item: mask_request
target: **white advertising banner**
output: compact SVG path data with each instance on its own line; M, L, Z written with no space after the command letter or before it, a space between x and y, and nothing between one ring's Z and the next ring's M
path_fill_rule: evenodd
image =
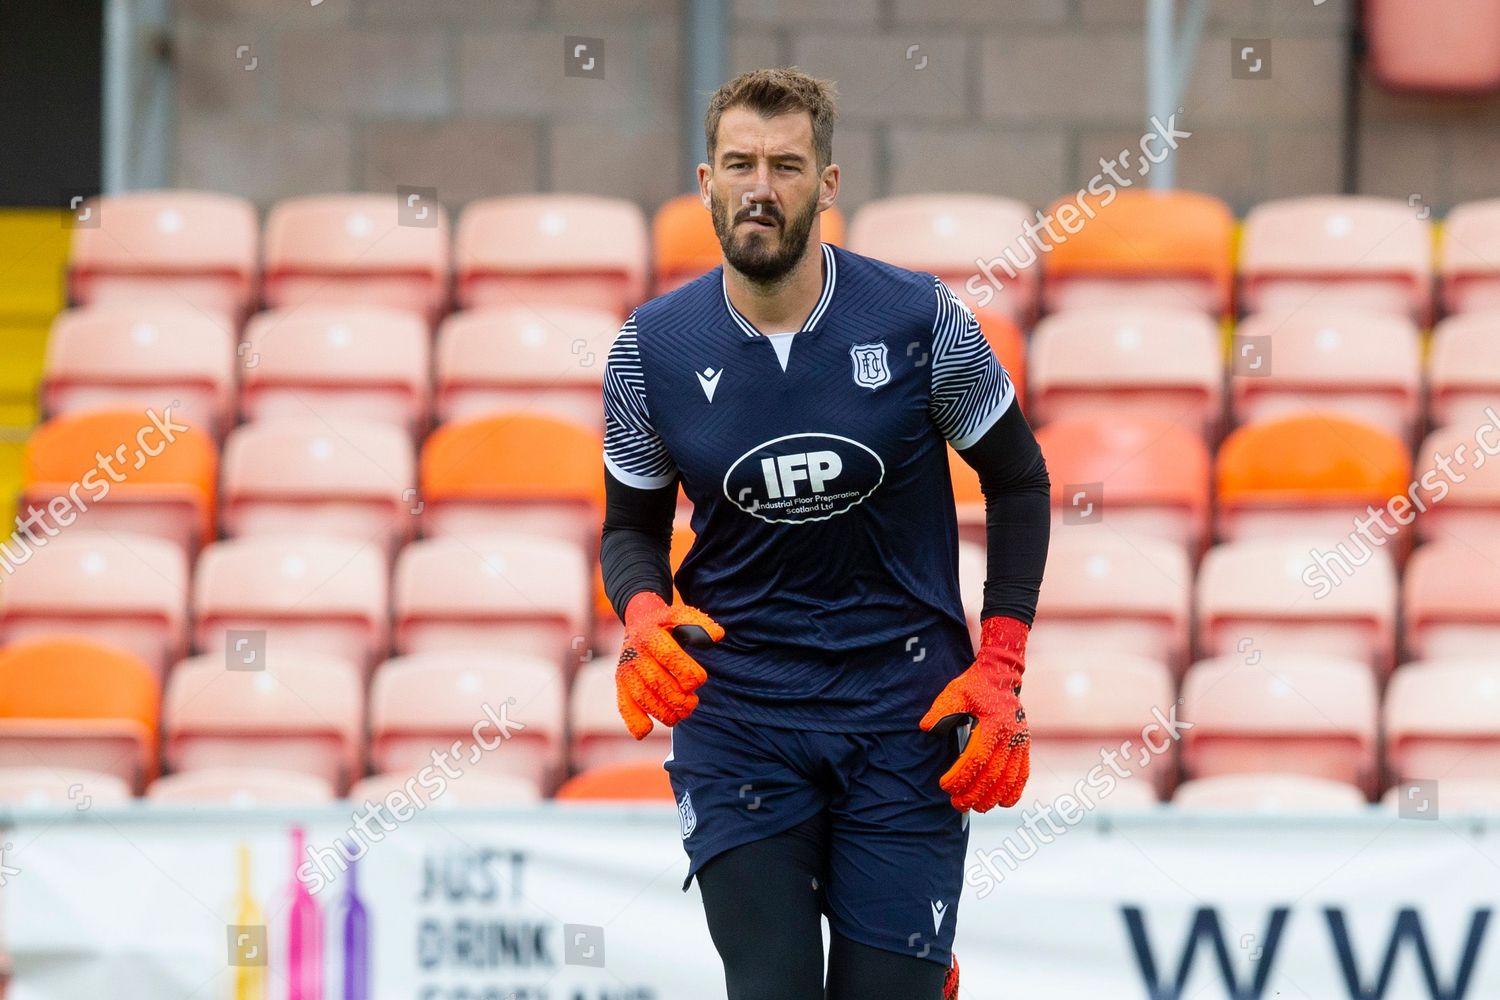
M347 917L349 879L326 849L351 831L348 811L132 810L15 814L6 829L0 912L14 974L9 1000L256 1000L322 1000L696 1000L725 995L721 970L707 933L696 888L680 891L686 865L674 810L546 806L522 811L427 811L373 842L353 872L366 929ZM1093 815L1071 826L1020 831L1018 814L974 816L956 940L964 996L981 1000L1029 996L1044 1000L1241 1000L1245 998L1492 1000L1500 997L1500 931L1490 919L1500 893L1500 819L1399 820L1393 813L1303 819L1197 816L1166 810L1159 813ZM292 829L300 825L320 862L303 870L303 884L319 891L294 903ZM346 993L345 958L369 952L370 982ZM240 887L241 858L248 860L248 887Z

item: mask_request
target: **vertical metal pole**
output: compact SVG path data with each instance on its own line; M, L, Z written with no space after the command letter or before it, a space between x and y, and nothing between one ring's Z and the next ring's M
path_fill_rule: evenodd
M101 185L104 193L117 193L128 189L128 165L130 158L130 137L133 114L131 90L133 39L129 0L107 0L103 18L102 127L102 144Z
M706 156L702 125L709 97L728 77L728 27L727 0L684 0L684 30L683 34L685 78L681 106L680 145L686 190L696 190L696 167Z
M1145 22L1146 128L1150 128L1150 118L1154 115L1163 122L1175 111L1176 105L1173 89L1174 65L1173 39L1175 28L1175 0L1146 0ZM1175 185L1175 157L1169 156L1153 167L1147 178L1147 185L1153 189L1168 189Z

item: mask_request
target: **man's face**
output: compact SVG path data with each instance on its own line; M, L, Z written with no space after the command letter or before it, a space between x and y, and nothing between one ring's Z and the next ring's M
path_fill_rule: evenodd
M837 189L838 167L831 165L820 172L816 164L810 114L800 112L764 118L746 107L728 109L720 120L714 164L699 166L700 185L708 197L714 225L727 263L754 281L771 282L787 274L804 255L818 211L831 205Z

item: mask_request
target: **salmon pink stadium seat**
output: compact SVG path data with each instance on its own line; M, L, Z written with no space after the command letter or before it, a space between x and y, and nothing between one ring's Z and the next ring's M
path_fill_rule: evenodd
M1339 812L1361 810L1367 803L1366 795L1357 787L1345 781L1297 774L1255 772L1228 774L1196 779L1181 783L1171 801L1176 808L1224 810L1264 813Z
M78 207L68 268L71 300L83 305L160 300L221 315L233 326L253 301L258 251L256 210L247 199L222 193L176 190L128 192L92 198Z
M722 264L722 250L709 213L697 193L676 196L662 204L652 220L652 238L654 269L654 294L660 295L675 289ZM845 242L843 217L836 205L819 214L822 242L841 245Z
M1432 226L1402 200L1355 195L1338 195L1272 200L1256 206L1245 219L1240 255L1242 309L1248 313L1267 311L1290 312L1309 305L1363 308L1408 317L1420 325L1428 325L1432 312Z
M1384 718L1389 771L1396 780L1437 779L1440 797L1445 779L1494 780L1500 773L1500 666L1491 654L1479 659L1430 660L1404 664L1393 673L1386 693Z
M361 673L353 663L333 657L295 650L275 649L254 669L238 669L244 665L221 649L183 661L172 670L163 701L163 752L172 771L254 766L294 771L315 777L340 790L362 774L363 705Z
M1414 0L1369 0L1363 7L1363 34L1367 40L1370 71L1383 87L1404 91L1444 94L1484 94L1500 89L1500 4L1492 0L1456 0L1438 5Z
M660 762L644 761L630 761L598 766L573 776L556 791L555 798L560 801L582 802L589 801L617 801L634 802L657 801L672 802L675 798L667 772Z
M1500 310L1500 197L1458 204L1450 212L1443 225L1440 252L1440 281L1445 308L1450 313Z
M429 332L419 316L409 311L385 307L349 305L345 306L311 306L258 313L248 323L239 353L242 387L240 406L246 421L283 417L305 420L363 419L389 423L415 435L425 429L429 399Z
M265 228L264 299L270 308L291 308L312 305L372 305L407 309L434 323L446 306L451 260L447 211L439 204L414 203L408 207L392 194L353 193L300 197L281 201L270 211Z
M1191 778L1266 772L1296 774L1347 782L1372 797L1378 788L1377 727L1378 700L1375 679L1364 664L1354 660L1305 654L1267 653L1253 664L1242 654L1199 661L1189 670L1183 681L1181 717L1192 725L1182 733L1184 774Z
M499 774L489 775L465 771L457 777L450 777L428 760L406 772L385 772L363 779L351 788L346 797L352 803L384 804L387 810L398 813L416 808L448 809L469 806L525 805L541 801L541 791L533 781L523 776Z
M1402 603L1405 647L1411 659L1482 658L1500 647L1500 539L1490 538L1469 541L1441 538L1417 548L1408 561L1402 584Z
M49 338L41 392L43 412L50 416L99 409L165 410L170 405L179 420L219 438L232 420L235 385L233 333L229 325L183 304L168 301L85 307L65 311L56 318Z
M1422 540L1454 539L1473 544L1500 537L1500 455L1500 425L1487 421L1478 427L1450 426L1436 429L1427 436L1417 450L1413 478L1419 482L1418 497L1423 509L1416 517L1416 532Z
M327 804L336 798L335 791L328 781L304 772L268 767L245 767L230 766L196 769L160 777L147 789L146 797L153 802L195 804L218 804L241 808L272 806Z
M571 745L570 757L573 768L583 771L610 764L637 761L661 761L666 757L670 743L670 728L654 722L652 731L642 740L635 740L625 727L617 708L615 678L619 657L614 651L597 657L580 667L574 679L570 696Z
M89 640L57 637L17 643L0 650L0 768L45 766L61 769L75 769L113 776L138 794L158 772L157 729L160 689L150 666L131 654Z
M1500 307L1446 317L1434 327L1428 364L1429 416L1433 427L1456 425L1477 428L1488 422L1500 425Z
M44 763L33 766L16 766L0 767L0 804L27 807L70 807L84 811L95 805L119 805L132 799L131 788L116 775L64 767L56 767Z
M1230 314L1233 288L1232 258L1235 226L1233 214L1223 201L1205 194L1188 191L1116 190L1112 196L1068 196L1050 206L1047 217L1053 224L1036 236L1046 248L1043 300L1047 312L1090 306L1139 306L1188 308L1216 318Z
M646 219L637 204L623 199L557 194L489 198L470 203L460 217L456 239L457 295L460 307L531 305L565 305L606 310L622 320L645 296L649 252Z
M542 306L498 306L450 314L439 329L436 358L437 412L439 422L472 419L496 411L520 411L570 420L595 430L603 428L602 385L605 359L620 326L616 317L608 311L560 305Z

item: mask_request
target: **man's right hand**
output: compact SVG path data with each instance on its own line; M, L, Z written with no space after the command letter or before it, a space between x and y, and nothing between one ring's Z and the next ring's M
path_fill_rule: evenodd
M641 591L630 598L625 611L626 634L616 673L617 703L622 718L634 739L643 739L653 728L652 717L671 727L691 713L698 703L698 696L693 693L707 678L706 672L682 647L672 634L673 627L688 625L701 627L715 643L725 635L723 628L702 611L679 603L666 604L660 596L649 591Z

